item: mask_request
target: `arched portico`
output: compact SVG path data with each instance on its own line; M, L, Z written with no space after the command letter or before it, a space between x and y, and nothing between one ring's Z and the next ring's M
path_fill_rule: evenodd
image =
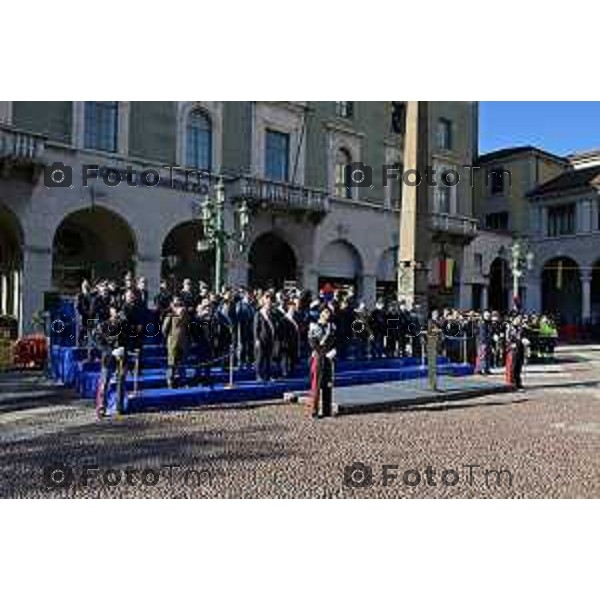
M582 320L582 274L579 264L572 258L565 256L559 256L549 260L544 264L541 277L542 293L542 311L557 316L562 324L579 324Z
M0 204L0 316L10 316L20 322L21 316L21 296L23 261L23 232L17 217L8 207Z
M65 217L56 230L52 246L52 286L54 290L63 293L75 293L79 288L83 278L93 281L101 278L120 279L126 271L135 271L137 244L133 231L124 218L109 209L96 206L75 211Z
M286 281L297 281L298 275L298 266L296 254L289 244L273 232L267 232L257 237L251 245L249 253L249 265L248 282L250 286L259 288L282 287Z
M214 247L208 245L205 240L202 223L197 220L193 220L178 224L168 233L163 242L161 257L162 261L161 268L161 278L167 280L173 289L179 289L183 278L191 278L195 284L200 280L212 287L214 282L215 272L215 254Z

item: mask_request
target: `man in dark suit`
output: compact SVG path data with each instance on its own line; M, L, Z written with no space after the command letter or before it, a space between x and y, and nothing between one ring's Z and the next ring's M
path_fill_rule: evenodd
M254 322L254 330L256 369L257 381L266 382L270 380L272 375L272 361L275 338L275 326L272 316L272 295L267 292L262 299L262 305L255 315Z
M180 301L182 302L187 312L191 316L195 310L197 304L195 295L192 290L192 283L190 279L185 279L183 282L183 286L179 296Z
M256 310L252 299L248 291L243 291L242 296L236 306L236 318L238 325L240 350L239 357L239 362L241 366L251 365L254 361L253 342L253 326Z
M164 317L170 308L173 297L168 289L166 280L161 280L160 285L159 293L154 297L154 303L158 312L160 322L162 323Z
M280 353L282 376L285 378L293 376L299 358L300 340L300 331L295 315L296 309L294 300L287 300L287 310L283 315L280 322Z

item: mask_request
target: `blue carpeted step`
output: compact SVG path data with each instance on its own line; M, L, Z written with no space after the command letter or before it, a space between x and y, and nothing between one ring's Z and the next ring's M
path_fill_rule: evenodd
M410 358L403 359L384 359L365 361L340 361L336 366L337 375L350 371L358 373L363 372L377 372L382 373L387 370L393 373L402 368L418 365L416 359ZM166 369L150 369L142 372L138 379L138 389L150 389L158 387L166 387ZM234 382L255 380L256 376L253 368L235 369L233 378ZM220 368L213 368L211 374L212 384L229 383L229 372ZM308 378L308 366L304 364L295 370L295 378ZM126 390L133 390L135 386L134 378L130 375L126 382ZM186 372L186 381L191 381L195 375L194 369L188 368ZM445 357L438 358L438 364L442 365L448 362ZM89 388L89 392L96 389L92 383ZM93 380L97 384L97 377Z
M217 383L213 388L203 387L182 388L173 390L166 388L145 389L135 397L127 398L126 407L127 412L136 412L151 409L172 409L212 404L279 399L286 392L308 390L308 379L304 377L294 378L264 384L253 381L239 381L232 389ZM427 367L419 365L413 365L398 369L382 368L375 368L364 371L356 371L336 372L335 387L341 387L387 381L396 381L406 379L423 378L427 376ZM450 363L439 365L438 375L465 376L473 373L473 367L469 365ZM114 412L116 400L114 391L109 398L109 412Z

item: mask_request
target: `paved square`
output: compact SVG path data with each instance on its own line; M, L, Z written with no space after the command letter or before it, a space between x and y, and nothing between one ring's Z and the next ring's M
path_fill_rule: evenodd
M28 390L28 381L13 384L12 395L4 393L0 405L0 496L5 497L357 497L450 497L598 497L600 493L600 351L584 349L577 351L579 360L564 362L574 351L559 352L557 364L529 368L525 393L508 393L467 400L410 407L393 412L351 415L316 421L308 419L303 406L277 403L131 415L118 420L96 421L91 405L62 395L51 388L24 401L14 399L19 387ZM72 487L50 489L43 483L52 465L59 481L58 468L66 469L67 483L72 472Z

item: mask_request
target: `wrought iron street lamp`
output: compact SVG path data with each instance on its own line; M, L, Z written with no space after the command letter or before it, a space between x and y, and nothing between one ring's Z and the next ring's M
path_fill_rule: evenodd
M520 308L519 286L520 281L527 271L530 271L533 265L534 254L525 241L520 240L516 240L508 247L509 255L509 262L512 275L513 293L513 306L516 310ZM500 254L504 254L504 248L502 248Z
M223 279L225 248L229 241L236 243L240 252L244 250L246 242L247 232L249 225L249 209L245 199L235 207L234 214L235 220L234 231L226 231L225 226L225 221L224 217L226 201L225 192L225 186L222 178L219 178L213 194L207 196L197 205L198 215L203 225L204 239L198 241L196 248L199 252L204 251L214 246L215 250L215 291L221 291Z

